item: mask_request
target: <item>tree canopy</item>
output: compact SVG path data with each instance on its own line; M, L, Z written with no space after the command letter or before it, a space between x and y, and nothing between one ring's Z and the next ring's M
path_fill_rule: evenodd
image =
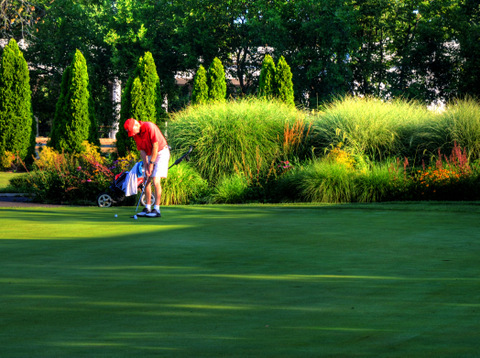
M146 0L142 1L120 0L14 0L9 3L21 10L18 20L11 11L2 11L3 31L8 36L23 36L29 44L25 55L32 68L33 98L34 108L42 122L47 122L59 92L62 71L77 48L84 53L88 64L93 97L100 122L107 125L113 120L113 108L109 103L112 78L119 78L125 86L139 58L146 52L151 52L162 80L160 91L169 98L169 105L174 107L180 93L174 77L180 73L194 73L200 64L211 63L215 57L222 62L227 78L235 79L238 84L236 91L245 94L254 93L258 86L258 75L266 52L276 58L283 56L291 68L296 102L313 107L340 94L376 95L384 98L405 97L428 102L467 95L480 96L480 3L472 0L397 0L324 0L320 1L302 0L230 0L219 2L215 0ZM8 27L4 19L9 19L20 27ZM19 31L22 23L29 31ZM230 84L228 91L234 93Z

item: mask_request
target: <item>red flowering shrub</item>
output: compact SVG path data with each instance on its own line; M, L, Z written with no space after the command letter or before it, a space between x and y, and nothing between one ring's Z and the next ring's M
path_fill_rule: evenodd
M98 194L106 189L111 183L113 179L113 173L106 166L103 159L98 153L98 148L90 146L86 153L78 154L59 153L50 148L44 149L34 164L35 170L28 173L22 179L12 183L15 186L20 187L22 191L30 193L35 200L41 202L68 203L87 203L94 202Z

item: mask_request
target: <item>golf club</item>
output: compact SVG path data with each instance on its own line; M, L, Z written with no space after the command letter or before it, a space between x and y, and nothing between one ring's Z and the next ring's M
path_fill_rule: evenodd
M169 169L178 164L184 160L189 161L189 159L188 155L192 152L193 148L193 146L190 146L187 152L185 153L172 164L169 168Z
M145 190L146 186L150 183L149 182L150 177L149 177L144 181L142 191L138 201L137 204L135 212L135 214L137 213L140 202L142 197L143 197Z

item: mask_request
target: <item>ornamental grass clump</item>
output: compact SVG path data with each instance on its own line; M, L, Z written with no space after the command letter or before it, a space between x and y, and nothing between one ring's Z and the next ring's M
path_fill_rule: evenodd
M378 202L396 200L401 200L404 196L405 189L408 181L405 171L401 167L399 162L389 159L381 163L371 163L367 170L363 170L359 172L355 179L355 201L363 203Z
M211 198L212 203L225 204L234 204L243 203L247 196L249 186L248 182L245 177L242 173L234 173L233 175L227 176L222 177L214 189Z
M304 168L299 181L300 190L302 201L313 202L336 203L345 203L354 201L355 197L355 186L356 172L343 164L326 159L321 160L316 160Z
M385 102L379 99L370 97L364 98L347 96L331 103L325 110L314 115L313 130L316 147L321 149L342 144L346 150L356 155L365 156L372 160L382 161L389 157L400 156L416 157L418 152L423 152L425 143L430 143L428 128L435 115L416 103L400 100Z
M176 149L184 150L191 146L195 147L191 155L192 161L202 177L214 185L223 177L238 173L242 173L253 182L275 174L276 164L282 160L290 160L285 156L293 156L298 148L303 148L306 124L300 123L303 119L303 113L276 100L263 100L250 98L235 101L217 102L199 106L192 106L183 111L173 115L168 127L168 139L171 146ZM290 138L285 139L287 125L289 130ZM293 136L302 137L294 140ZM299 124L295 127L297 120Z
M480 104L475 100L468 98L463 100L458 100L448 105L445 111L441 116L437 131L441 137L444 149L449 150L455 142L461 147L466 149L467 158L472 161L480 158Z
M162 186L161 205L183 205L202 201L202 196L206 195L208 184L190 164L186 163L181 163L180 165L176 165L169 169L167 178L162 179ZM172 163L177 159L172 155L171 161Z

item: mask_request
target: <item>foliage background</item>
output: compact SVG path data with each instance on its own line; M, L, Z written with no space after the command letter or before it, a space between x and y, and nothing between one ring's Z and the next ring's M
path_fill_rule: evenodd
M115 77L125 85L139 58L147 51L151 52L156 63L163 93L169 98L168 110L176 110L188 103L182 88L175 85L175 74L192 72L202 64L210 64L216 56L223 62L228 76L239 80L239 88L229 87L229 93L253 94L258 89L258 72L267 53L277 61L283 55L292 71L296 103L315 108L333 97L347 93L388 98L401 96L427 102L460 98L467 94L475 97L480 94L479 71L480 46L478 42L480 13L478 1L440 0L432 2L417 0L388 1L384 0L370 0L359 2L350 0L308 1L259 0L252 2L235 0L219 3L213 0L194 0L186 2L173 2L165 0L134 2L127 0L110 1L56 0L14 1L17 10L28 4L33 5L17 19L10 13L2 13L1 17L15 26L1 28L6 36L29 42L24 55L32 69L33 107L40 120L40 130L48 132L60 86L62 70L68 65L72 53L78 49L84 54L89 65L89 75L99 123L109 127L115 117L110 92Z

